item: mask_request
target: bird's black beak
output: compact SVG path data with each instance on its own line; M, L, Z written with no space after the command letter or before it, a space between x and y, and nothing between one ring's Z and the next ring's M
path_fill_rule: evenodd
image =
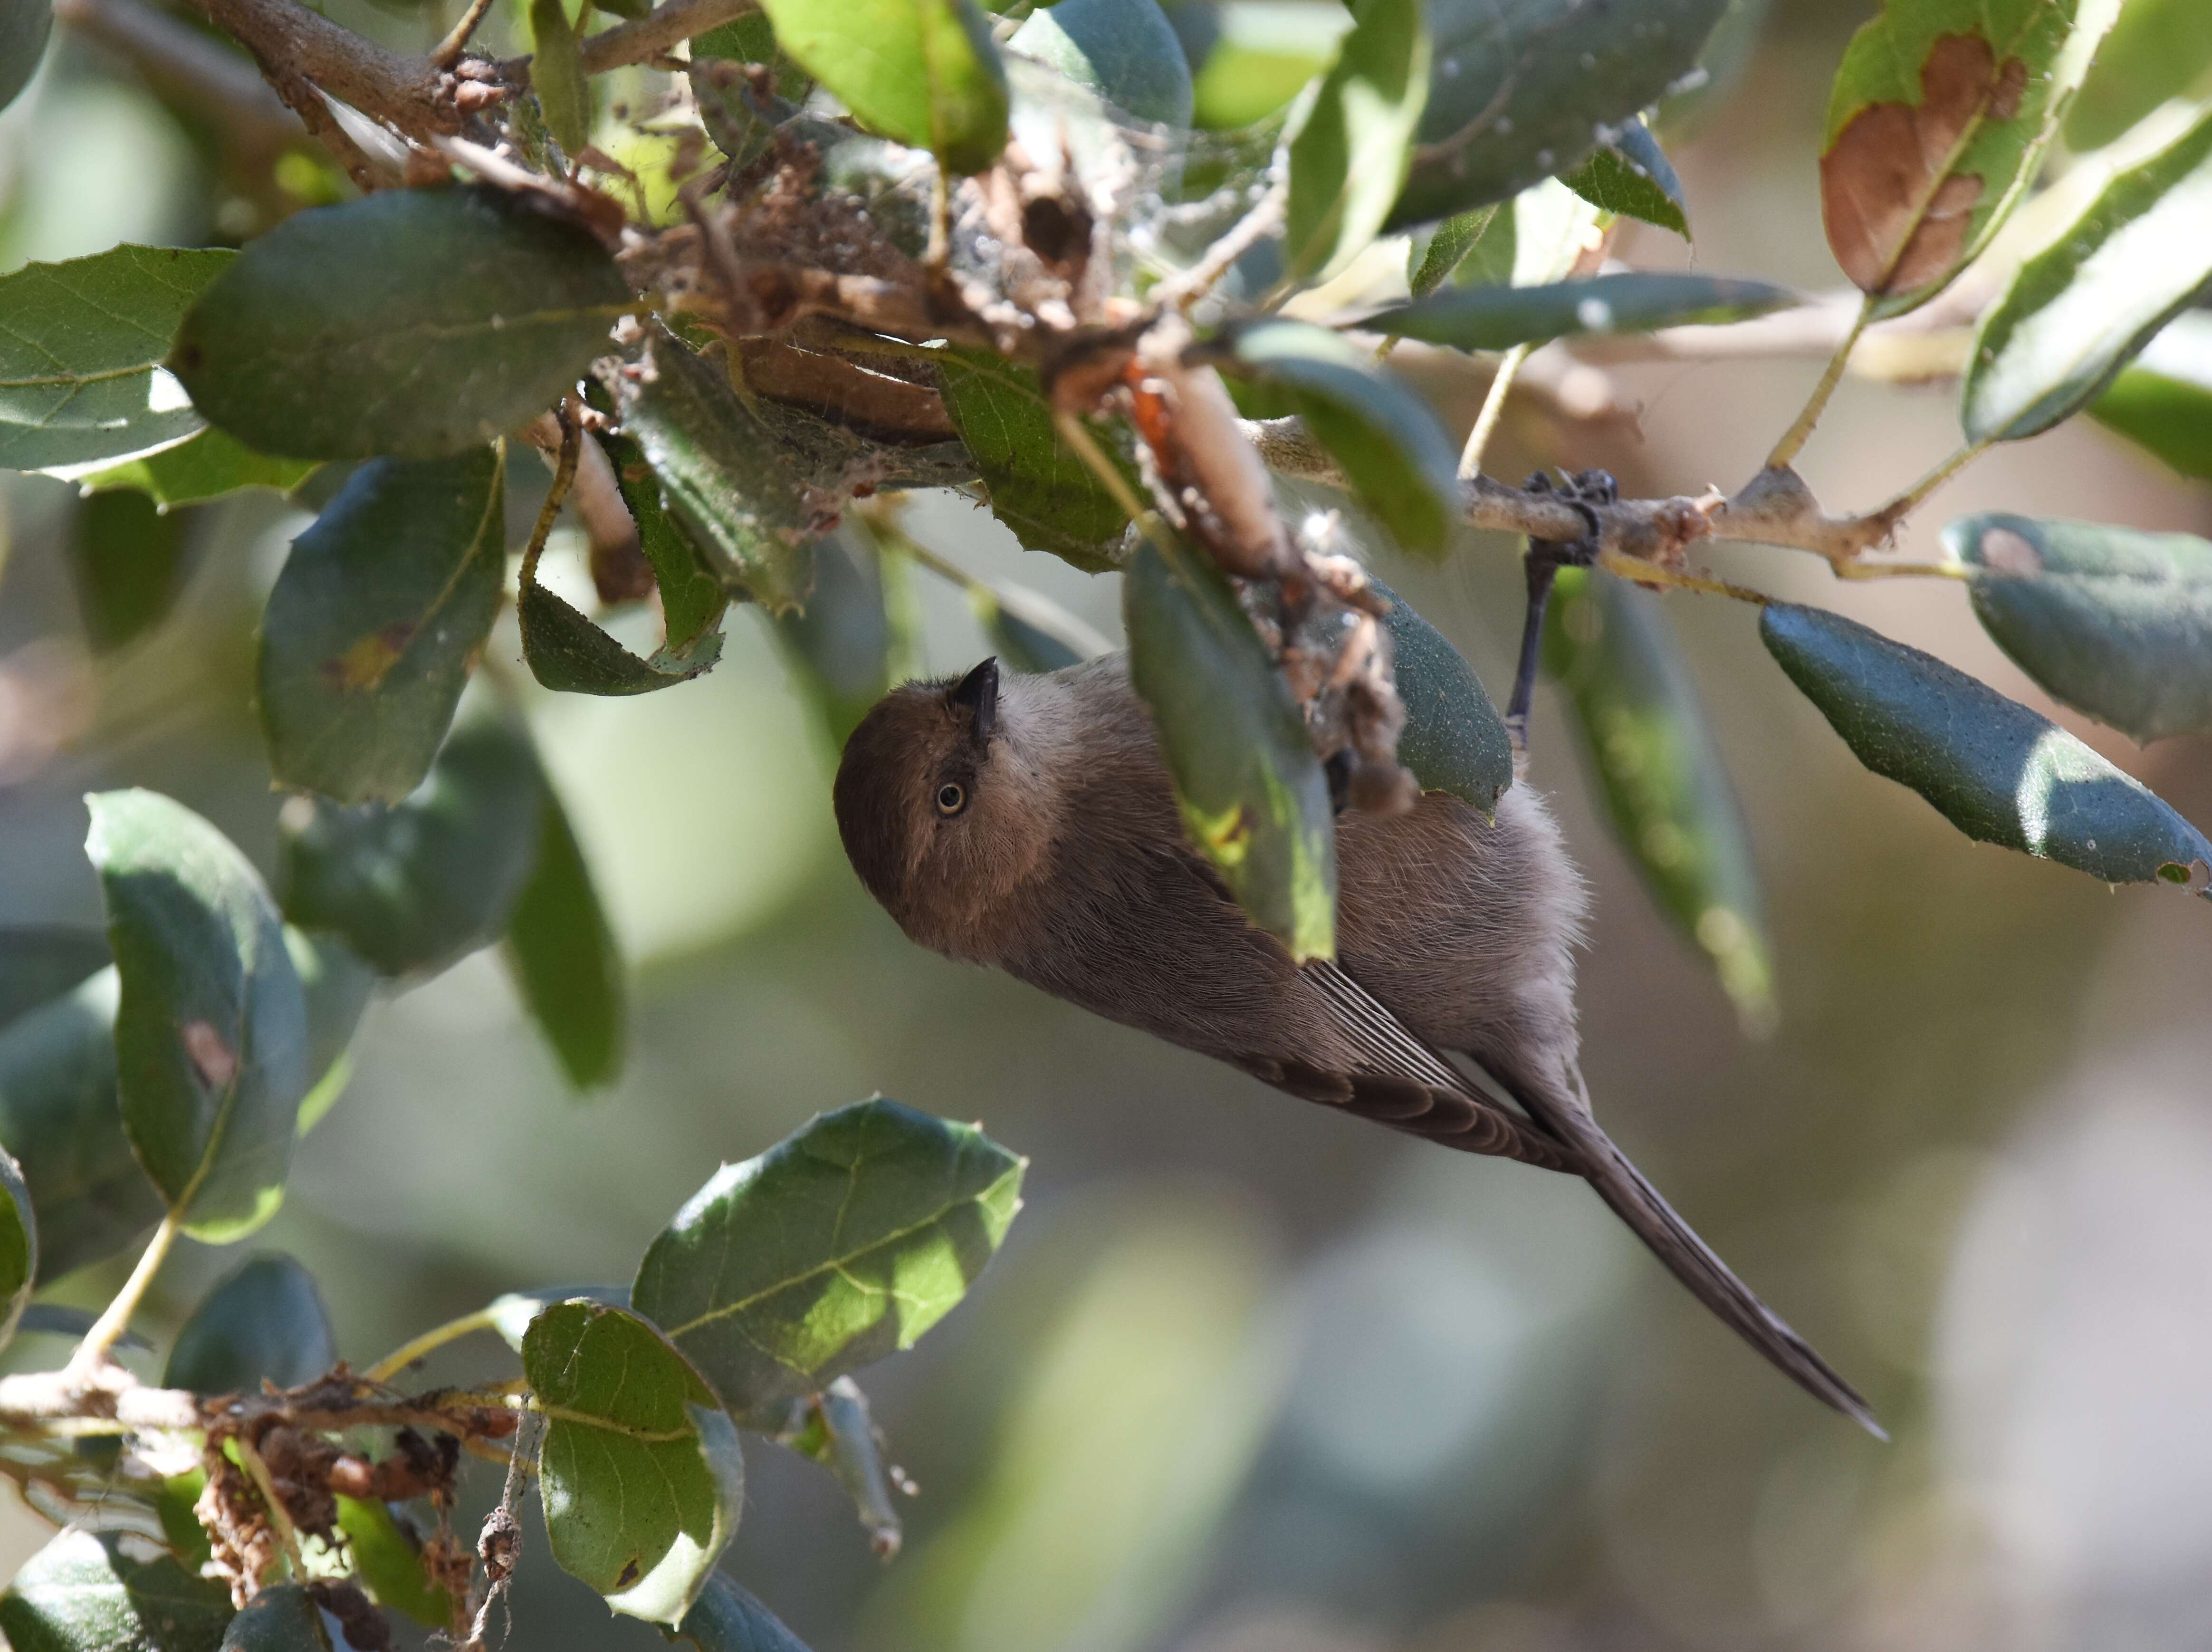
M971 738L977 745L987 745L994 733L1000 683L999 663L994 656L979 664L947 693L948 706L967 708L971 714Z

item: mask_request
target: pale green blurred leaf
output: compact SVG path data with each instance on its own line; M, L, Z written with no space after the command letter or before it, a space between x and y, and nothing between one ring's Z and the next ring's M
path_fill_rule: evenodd
M1468 350L1502 350L1521 344L1577 335L1644 331L1672 325L1732 322L1771 312L1795 301L1790 291L1762 282L1698 275L1626 272L1538 285L1453 287L1366 317L1358 324L1364 330L1401 336Z
M627 972L588 866L558 796L542 776L539 838L532 873L515 900L502 945L524 1003L552 1048L569 1083L580 1091L611 1084L621 1074L629 1043Z
M592 94L581 63L576 27L571 23L565 0L530 0L528 8L532 47L530 73L531 84L554 140L572 160L580 155L591 137ZM591 8L587 1L583 9L587 15Z
M320 461L278 458L255 452L221 430L208 427L183 441L147 455L82 473L78 478L82 488L95 492L133 489L164 507L203 502L257 487L287 493L315 471Z
M2136 442L2184 477L2212 481L2212 313L2188 309L2169 323L2087 409L2090 417Z
M1057 4L1036 9L1007 40L1008 48L1041 61L1139 119L1180 128L1190 125L1194 97L1191 74L1181 44L1158 0L1057 0Z
M1289 179L1284 258L1288 279L1327 281L1366 249L1389 216L1409 165L1413 134L1428 98L1431 52L1425 0L1353 0L1354 24L1311 100L1301 102L1289 140Z
M995 161L1006 140L1008 102L1004 70L984 15L971 0L763 0L779 46L846 105L865 127L912 147L930 149L954 173L984 171Z

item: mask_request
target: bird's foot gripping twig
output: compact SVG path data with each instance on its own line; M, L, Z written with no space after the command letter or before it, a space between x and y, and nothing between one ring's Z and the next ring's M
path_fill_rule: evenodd
M1528 765L1527 724L1542 640L1547 604L1558 571L1564 567L1588 568L1596 562L1601 550L1602 528L1595 507L1614 504L1618 495L1617 483L1608 472L1594 470L1581 472L1558 484L1544 471L1534 472L1523 485L1527 493L1554 495L1583 518L1584 531L1570 540L1529 538L1524 560L1528 597L1523 633L1514 686L1505 719L1516 774Z

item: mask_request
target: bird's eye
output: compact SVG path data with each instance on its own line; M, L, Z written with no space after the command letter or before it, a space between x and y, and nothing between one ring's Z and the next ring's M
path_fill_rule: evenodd
M936 806L941 816L950 817L960 813L967 805L968 798L964 788L956 783L947 782L939 787L935 797Z

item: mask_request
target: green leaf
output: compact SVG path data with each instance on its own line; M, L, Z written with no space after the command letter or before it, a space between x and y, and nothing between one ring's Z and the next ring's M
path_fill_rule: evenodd
M2069 149L2081 155L2111 143L2164 102L2205 89L2212 64L2212 13L2196 0L2127 0L2065 117L2065 138Z
M549 131L568 157L579 156L589 141L593 100L580 59L576 29L571 23L564 0L531 0L528 9L533 51L530 66L531 87L537 97Z
M231 1621L221 1641L221 1652L356 1652L351 1643L341 1633L336 1631L307 1586L295 1582L281 1582L262 1588Z
M445 1628L451 1621L451 1600L446 1590L431 1583L423 1567L420 1546L401 1529L386 1503L339 1496L337 1499L338 1530L343 1534L359 1578L381 1606L398 1610L431 1628Z
M202 421L161 364L186 309L237 256L225 250L185 250L125 246L61 264L33 264L0 278L0 313L9 319L0 339L0 467L70 476L181 441L202 428Z
M216 1652L233 1613L226 1588L189 1575L172 1558L137 1561L126 1553L125 1534L71 1529L61 1533L23 1564L0 1600L0 1630L15 1652Z
M581 1299L621 1308L629 1307L630 1292L628 1285L566 1285L505 1293L494 1300L484 1310L495 1333L516 1352L520 1352L530 1324L551 1304Z
M349 802L398 801L421 783L450 724L470 671L496 617L504 576L504 496L499 451L486 446L462 458L434 461L373 460L359 468L313 524L296 539L269 600L261 627L258 665L260 710L273 773L279 784Z
M100 876L122 992L114 1029L121 1114L132 1148L186 1234L210 1243L230 1242L261 1225L281 1204L301 1101L308 1086L306 1002L276 908L251 865L215 827L172 799L143 789L96 793L88 799L92 821L86 852Z
M307 1008L308 1070L313 1088L301 1103L299 1129L302 1136L311 1130L343 1092L349 1068L348 1050L377 981L371 967L334 934L310 934L288 924L284 938L303 989Z
M1408 281L1412 295L1416 300L1428 295L1455 276L1475 250L1489 239L1502 214L1498 204L1474 208L1448 219L1426 235L1416 235L1409 249ZM1502 234L1510 238L1512 228L1510 210L1504 211Z
M1122 589L1132 680L1151 715L1172 780L1188 837L1219 872L1243 911L1301 960L1333 956L1335 940L1336 860L1329 788L1289 689L1225 578L1206 559L1183 544L1164 552L1148 539L1140 544Z
M7 1196L0 1207L0 1345L13 1338L33 1291L38 1274L40 1246L35 1216L28 1188L19 1164L5 1152L0 1152L0 1187Z
M1109 571L1128 518L1107 488L1060 436L1034 371L981 349L947 349L937 364L946 410L979 469L994 513L1026 548L1051 552L1086 572Z
M1985 246L2039 169L2043 152L2118 9L2119 0L1887 0L1883 10L1853 35L1833 82L1820 169L1823 216L1830 246L1847 276L1873 300L1872 314L1885 318L1912 309L1938 292Z
M280 1388L298 1387L326 1375L338 1361L337 1339L319 1291L306 1268L288 1255L264 1253L246 1260L216 1285L179 1331L165 1365L161 1386L210 1396L230 1394L258 1394L264 1380Z
M541 780L543 800L534 867L514 903L504 942L504 952L525 1004L551 1046L570 1084L580 1091L610 1084L621 1075L627 1044L627 985L623 962L567 814L549 780Z
M1457 513L1456 452L1429 405L1405 381L1375 365L1373 355L1329 329L1303 322L1273 320L1235 327L1225 337L1232 370L1281 387L1308 426L1339 460L1361 502L1407 550L1434 555L1444 549Z
M1339 6L1283 6L1231 4L1209 9L1208 22L1219 33L1194 61L1194 124L1203 130L1247 135L1278 113L1334 61L1341 36L1352 26L1347 9Z
M891 1473L883 1458L883 1441L875 1427L866 1396L849 1376L839 1378L804 1403L804 1421L795 1433L779 1437L793 1450L823 1465L837 1479L852 1501L878 1559L894 1558L902 1546L903 1525L892 1498Z
M2125 732L2140 743L2212 730L2212 543L2193 536L1987 513L1954 521L1944 531L1948 549L1974 569L1970 592L1977 616L2008 657L2057 700Z
M775 1423L784 1401L819 1389L836 1376L911 1345L954 1307L995 1252L1017 1208L1024 1163L979 1132L878 1098L821 1115L763 1155L719 1171L650 1245L632 1289L632 1306L666 1329L738 1416Z
M2087 410L2093 418L2142 446L2183 476L2212 481L2212 313L2191 310L2184 312L2159 333Z
M623 432L635 440L658 480L665 507L729 593L754 601L774 614L801 606L811 586L811 566L804 544L812 531L811 516L796 483L779 462L776 439L738 395L721 370L656 325L648 334L643 372L622 375L617 392Z
M1393 605L1383 619L1394 642L1395 685L1407 716L1396 748L1400 762L1413 772L1424 791L1441 791L1457 796L1488 817L1514 779L1510 744L1504 725L1474 671L1450 642L1397 593L1370 574L1369 583Z
M1747 829L1688 665L1654 598L1616 580L1570 568L1559 574L1547 620L1544 665L1570 695L1578 746L1614 832L1656 904L1706 956L1747 1028L1763 1029L1773 1021L1772 956Z
M1327 281L1369 246L1389 216L1407 175L1413 136L1428 98L1431 50L1423 0L1353 0L1354 25L1310 102L1302 101L1289 142L1289 173L1284 256L1286 279Z
M1761 638L1796 684L1819 707L1863 764L1918 792L1966 835L2054 860L2113 884L2159 880L2187 884L2212 871L2212 843L2155 795L2066 732L1961 671L1832 613L1775 603L1762 613Z
M2050 428L2096 398L2132 358L2212 279L2212 245L2203 231L2212 218L2212 106L2185 134L2142 163L2114 177L2080 218L2051 246L2020 266L2005 294L1981 320L1962 390L1961 422L1969 441L2017 440Z
M87 637L95 651L106 653L126 645L160 623L172 605L185 579L184 518L159 513L151 499L135 493L106 493L82 501L76 510L69 546L70 569Z
M803 1643L760 1602L725 1575L714 1575L670 1639L689 1643L702 1652L809 1652Z
M1491 0L1431 0L1431 84L1408 178L1387 228L1402 228L1505 199L1546 177L1571 170L1599 143L1602 130L1617 127L1655 102L1697 64L1727 0L1641 0L1632 10L1595 15L1583 0L1520 0L1507 9Z
M1733 322L1786 307L1796 301L1789 291L1761 282L1694 275L1627 272L1529 286L1456 287L1368 316L1357 325L1364 331L1396 335L1468 350L1504 350L1520 344L1581 334L1644 331L1679 325Z
M818 708L833 744L841 749L850 732L890 685L891 664L896 640L877 557L842 531L828 536L815 546L816 587L804 612L783 616L775 622L776 633L808 695Z
M394 190L295 215L250 244L185 316L169 361L201 415L252 448L298 458L444 459L477 449L535 416L574 386L593 357L611 349L607 335L614 319L635 307L614 261L588 231L550 216L525 198L485 186Z
M525 1375L548 1419L539 1456L540 1489L552 1552L562 1567L599 1592L617 1611L656 1622L678 1624L692 1606L736 1527L742 1506L744 1476L737 1430L698 1371L653 1326L625 1309L579 1300L550 1306L530 1326L521 1349Z
M1059 670L1111 650L1112 645L1086 623L1036 592L1018 586L999 586L989 590L970 589L971 605L995 648L1015 671L1040 674Z
M1177 128L1190 126L1194 98L1192 78L1182 44L1158 0L1060 0L1053 7L1037 9L1008 39L1008 49L1042 62L1136 118Z
M109 963L106 938L96 930L65 926L27 926L0 928L0 1028L70 991Z
M434 973L504 933L539 852L544 789L538 762L525 733L494 719L464 725L447 741L422 787L399 805L354 807L301 801L279 817L285 914L303 928L332 930L383 975L395 977Z
M151 453L82 473L78 479L82 489L94 493L133 489L164 507L204 502L257 487L289 493L317 469L319 461L278 458L255 452L221 430L208 428L177 444Z
M1691 239L1681 180L1643 119L1626 122L1612 142L1600 145L1577 169L1563 176L1561 181L1583 198L1617 216L1632 217Z
M641 547L653 568L661 599L666 647L673 652L687 649L716 625L728 606L728 598L715 578L702 565L696 549L665 509L658 481L636 442L623 435L603 434L599 437L617 474L618 487L638 528Z
M40 1279L46 1282L128 1249L161 1218L164 1202L135 1159L123 1127L117 1089L114 1022L121 988L114 969L102 969L64 996L16 1018L0 1032L0 1142L18 1162L30 1194L39 1230Z
M845 105L865 128L912 147L930 149L951 173L965 174L986 170L996 161L1007 139L1008 101L1006 76L986 18L972 0L763 0L780 47Z
M13 0L0 10L0 108L5 108L27 87L40 64L51 27L52 14L49 0Z
M708 632L681 653L664 647L645 659L634 654L565 600L534 580L524 581L516 603L525 658L537 682L550 690L608 696L628 696L669 688L702 675L719 661L723 639L719 632Z

